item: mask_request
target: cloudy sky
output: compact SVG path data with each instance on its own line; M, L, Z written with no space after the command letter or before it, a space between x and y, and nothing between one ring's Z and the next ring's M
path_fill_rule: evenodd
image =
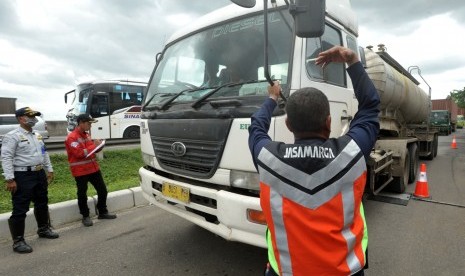
M229 4L228 0L45 0L39 1L21 0L0 0L0 97L17 97L17 108L28 105L43 112L47 120L64 120L68 107L64 103L64 93L73 89L77 83L98 79L124 79L148 81L155 62L155 55L162 50L165 42L175 30L192 22L195 18L215 9ZM452 90L465 88L465 54L463 49L465 44L465 3L461 0L401 0L382 1L364 0L351 0L359 21L359 42L361 46L385 44L388 52L405 67L416 65L420 67L422 76L432 88L432 99L445 98ZM428 87L423 83L421 87L427 91Z

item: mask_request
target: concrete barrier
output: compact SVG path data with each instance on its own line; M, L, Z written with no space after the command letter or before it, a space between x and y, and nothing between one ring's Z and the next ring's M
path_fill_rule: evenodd
M108 194L107 201L107 207L109 211L114 213L137 206L147 205L149 202L143 197L141 188L138 187L112 192ZM56 229L64 225L82 220L77 203L77 199L67 201L48 205L52 227ZM11 240L11 237L8 224L8 220L12 213L5 213L0 215L0 241ZM37 224L33 213L33 209L30 209L27 214L26 221L25 236L35 235L37 230ZM96 215L96 207L98 196L89 197L87 203L89 207L91 217Z
M47 129L49 133L49 136L66 136L67 134L67 121L50 121L46 120L47 125Z

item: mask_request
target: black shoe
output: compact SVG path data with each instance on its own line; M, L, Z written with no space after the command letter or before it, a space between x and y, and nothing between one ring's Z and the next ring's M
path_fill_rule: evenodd
M42 238L53 239L55 239L59 237L59 234L55 232L54 232L48 227L42 227L44 228L40 228L37 232L38 236Z
M27 244L22 238L21 240L15 241L13 245L13 250L16 252L21 254L26 253L30 253L33 251L32 247Z
M113 214L107 213L102 213L104 214L99 214L98 217L98 219L115 219L117 216Z
M88 217L84 217L82 220L83 225L87 227L89 227L93 225L93 221Z

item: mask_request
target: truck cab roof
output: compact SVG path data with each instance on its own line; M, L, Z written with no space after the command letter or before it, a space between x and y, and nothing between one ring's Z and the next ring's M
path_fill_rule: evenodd
M227 21L231 19L237 19L238 17L257 12L263 12L263 2L258 1L254 8L243 8L237 5L233 4L228 5L220 9L218 9L205 15L173 34L166 43L169 44L187 35L211 26L212 24ZM327 16L345 26L354 36L358 36L358 22L355 14L351 7L350 0L340 0L338 1L326 1L326 12ZM277 0L277 6L281 7L286 5L284 0Z

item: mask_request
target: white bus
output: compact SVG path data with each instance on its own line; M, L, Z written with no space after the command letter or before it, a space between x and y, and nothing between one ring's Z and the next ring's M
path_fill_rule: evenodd
M98 81L88 82L79 84L75 89L65 93L65 103L68 103L68 94L73 94L72 107L66 115L68 123L68 131L74 130L76 123L76 117L81 114L89 114L94 118L99 119L97 123L92 124L91 134L94 139L133 138L139 138L140 134L139 130L141 105L143 97L147 84L143 82L111 80L100 80Z

